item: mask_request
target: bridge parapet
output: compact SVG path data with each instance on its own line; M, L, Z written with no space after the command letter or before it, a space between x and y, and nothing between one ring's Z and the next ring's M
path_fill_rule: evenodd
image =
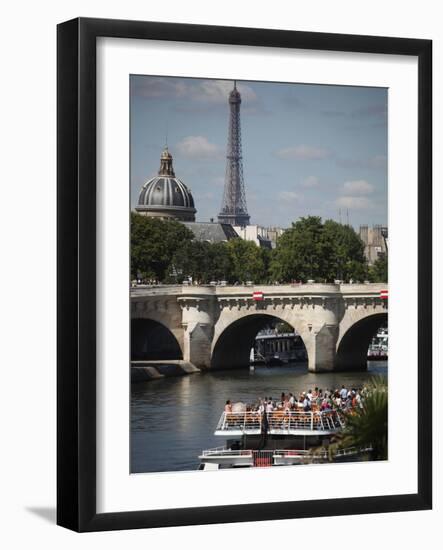
M305 295L329 295L333 294L338 295L368 295L379 294L381 290L387 289L389 285L382 283L352 284L332 284L314 283L312 284L268 285L225 285L227 286L218 285L141 285L131 288L130 293L132 298L147 296L162 296L169 295L218 296L222 297L228 295L251 296L253 292L260 291L266 296Z
M147 296L161 296L179 294L183 293L183 285L139 285L130 288L130 294L131 298L135 298Z
M339 290L339 285L333 284L294 284L290 285L260 285L246 286L242 285L220 286L215 287L217 296L233 295L244 295L251 296L253 292L261 291L266 296L304 294L336 294Z
M370 295L375 294L379 295L382 290L388 290L388 284L384 283L368 283L366 284L340 284L340 293L344 295L363 295L367 294Z

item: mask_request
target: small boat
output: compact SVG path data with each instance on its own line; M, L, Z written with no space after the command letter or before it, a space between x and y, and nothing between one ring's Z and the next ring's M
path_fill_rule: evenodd
M264 365L266 364L266 360L259 352L255 352L254 347L252 347L250 351L250 356L249 365L251 366Z
M280 366L284 364L284 361L276 354L268 358L267 356L265 359L265 365L268 367L276 366Z

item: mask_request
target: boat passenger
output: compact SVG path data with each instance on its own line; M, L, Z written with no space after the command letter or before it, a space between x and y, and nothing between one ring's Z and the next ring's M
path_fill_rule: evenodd
M224 409L225 413L232 413L232 405L230 400L227 400Z
M321 406L321 410L324 411L330 410L331 408L330 403L328 399L323 399Z

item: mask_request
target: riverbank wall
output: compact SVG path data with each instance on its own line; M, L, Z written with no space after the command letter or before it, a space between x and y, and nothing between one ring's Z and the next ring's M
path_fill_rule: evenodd
M131 362L131 382L143 382L162 378L182 376L186 375L199 373L201 371L196 366L189 362L181 360L172 360L170 361L135 361Z

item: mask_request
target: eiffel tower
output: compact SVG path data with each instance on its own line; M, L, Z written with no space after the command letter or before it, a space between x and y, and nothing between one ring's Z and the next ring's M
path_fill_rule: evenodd
M236 87L236 81L234 81L234 87L229 96L229 104L230 108L226 171L223 200L221 210L218 216L219 222L243 227L249 224L250 217L247 211L246 199L243 174L241 136L240 113L241 96Z

